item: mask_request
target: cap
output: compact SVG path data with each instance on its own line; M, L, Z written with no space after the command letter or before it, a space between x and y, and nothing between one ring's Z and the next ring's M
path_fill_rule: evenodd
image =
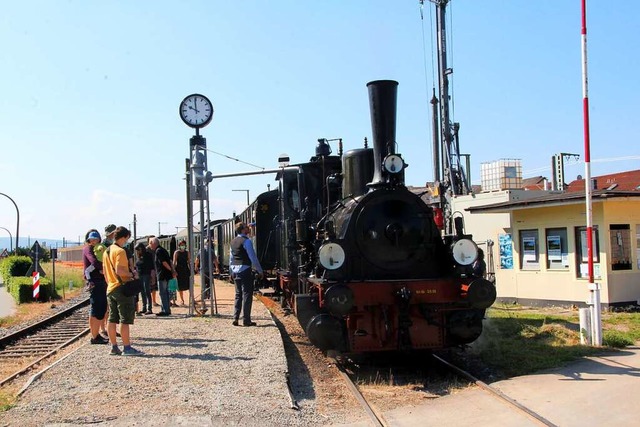
M110 224L105 227L105 231L104 231L106 236L107 236L115 232L117 227L113 224Z
M88 241L92 239L96 239L101 240L101 238L100 234L96 231L92 231L88 234L87 238L87 242Z

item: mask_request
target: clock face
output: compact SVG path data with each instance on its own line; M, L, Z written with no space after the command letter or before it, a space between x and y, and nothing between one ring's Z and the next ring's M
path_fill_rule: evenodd
M198 128L204 127L210 122L213 115L213 108L208 98L199 94L194 94L186 97L180 105L180 116L184 122L186 124L191 127Z

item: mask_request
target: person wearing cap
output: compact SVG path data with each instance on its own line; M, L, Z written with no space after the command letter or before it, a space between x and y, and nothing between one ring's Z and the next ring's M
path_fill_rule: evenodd
M100 243L101 239L99 232L94 229L87 231L85 238L85 244L83 248L83 255L84 277L87 283L87 288L90 293L90 303L89 326L91 335L90 344L107 344L109 341L100 335L100 327L106 314L107 309L106 286L106 282L103 273L103 266L102 261L98 260L94 252L94 247Z
M261 278L263 274L262 268L256 255L251 241L248 236L252 229L246 224L241 222L236 224L236 237L230 242L231 250L230 269L236 286L233 325L238 327L241 311L243 316L243 326L256 326L256 323L251 320L251 314L253 293L254 287L253 283L252 264Z
M113 244L113 238L117 227L113 224L110 224L104 227L104 238L101 243L94 247L94 252L97 258L102 262L104 254L109 246ZM109 338L108 337L107 327L108 323L109 307L107 303L107 311L104 317L103 321L101 325L101 331L105 337ZM119 332L117 336L120 336Z

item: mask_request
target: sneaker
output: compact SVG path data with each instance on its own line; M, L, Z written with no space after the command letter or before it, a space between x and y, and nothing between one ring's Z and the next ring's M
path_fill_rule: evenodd
M117 347L112 347L112 348L109 354L114 356L121 355L122 353L122 351Z
M243 326L247 327L256 326L257 326L257 323L255 322L243 322Z
M90 344L106 344L110 342L104 338L99 334L95 337L97 338L91 338L90 340Z
M156 313L156 316L161 316L159 317L167 316L170 314L166 312L161 312L163 311Z
M152 315L153 313L154 312L150 309L146 311L145 314L148 315Z
M239 326L239 322L237 319L233 321L232 324L234 326Z
M127 347L129 348L124 348L123 352L122 350L122 355L127 356L139 356L144 354L143 352L132 347Z
M145 314L145 311L138 311L136 314L139 316L141 316Z
M107 339L109 338L108 335L107 331L100 331L100 335L104 338Z

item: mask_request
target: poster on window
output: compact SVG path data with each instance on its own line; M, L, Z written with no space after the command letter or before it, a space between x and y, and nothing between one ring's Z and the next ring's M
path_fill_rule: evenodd
M509 234L500 234L499 237L500 269L513 269L513 249L511 235Z
M536 237L522 237L523 251L523 261L526 263L533 263L537 261L536 252Z
M547 255L550 262L561 262L563 258L561 250L561 236L547 236L547 251L548 251Z

